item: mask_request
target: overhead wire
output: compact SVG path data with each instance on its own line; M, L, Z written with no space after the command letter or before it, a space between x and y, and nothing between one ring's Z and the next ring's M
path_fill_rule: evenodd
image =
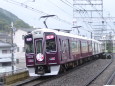
M83 18L87 16L86 15L82 13L84 13L88 13L86 14L89 16L88 12L87 11L88 10L86 10L81 6L79 6L81 9L79 9L78 7L78 12L79 11L82 9L83 10L86 12L81 13L80 11L79 13L79 15L81 15L83 19L83 21L87 28L88 27L89 28L86 22L84 22L85 19ZM90 24L90 27L93 31L93 29ZM84 29L87 31L89 30ZM89 19L89 21L90 21L90 20Z
M68 1L68 0L64 0L71 5L74 5L72 4Z
M17 5L21 6L35 12L39 13L43 15L49 15L49 14L42 11L29 6L19 2L12 0L8 1L10 0L4 0L4 1ZM70 25L71 23L58 17L58 16L54 17L51 17L57 20L67 24Z
M69 6L73 8L74 10L74 8L75 7L71 6L72 4L66 0L66 2L65 2L62 0L60 0L60 1ZM82 14L80 12L79 14L82 16ZM82 8L85 12L86 10ZM79 8L76 9L81 10ZM86 23L85 23L87 27L88 27ZM68 2L69 4L65 3ZM89 15L88 12L87 14ZM91 28L93 29L92 26ZM71 5L69 5L70 3ZM84 21L84 18L83 19Z
M49 0L48 1L59 9L70 16L74 16L70 14L63 9L61 7L54 3Z
M90 0L87 0L88 3L89 1L89 3L98 13L101 17L103 20L103 11L102 14L98 11L100 10L95 9L97 8L95 7L94 6ZM101 33L102 36L103 32L103 30Z
M93 5L90 0L87 0L95 10L97 10L98 13L106 23L111 29L115 34L115 32L113 28L112 30L112 26L108 24L106 20L103 16L103 14L100 14L100 13Z
M61 2L72 8L74 7L70 5L62 0L60 0Z
M71 5L73 5L73 4L71 4L68 0L65 0L66 2L63 1L63 0L59 0L62 1L63 3L69 6L74 9L74 7L72 6ZM87 14L88 14L89 17L89 15L87 12L81 5L80 7L82 8L84 11L86 11ZM76 8L77 10L81 10L82 9ZM69 3L68 5L67 3ZM66 3L66 2L68 2ZM69 5L70 4L70 5Z
M74 7L71 6L70 5L73 5L73 4L71 4L68 0L64 0L67 1L65 2L63 0L61 0L64 4L69 5L67 3L69 3L70 4L69 6L72 7L74 9ZM87 12L84 8L82 8L80 5L81 8L83 9L84 11L86 11L87 14L88 14L89 17L89 15ZM77 8L78 10L81 10L81 9ZM82 16L82 14L81 13L79 13ZM66 3L66 2L68 2ZM85 16L85 15L84 16ZM84 20L84 19L83 19ZM86 23L85 24L86 24Z

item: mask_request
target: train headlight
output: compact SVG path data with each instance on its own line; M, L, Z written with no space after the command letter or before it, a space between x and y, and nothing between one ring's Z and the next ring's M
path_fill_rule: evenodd
M44 58L43 54L39 53L38 53L36 57L37 60L39 61L43 61L44 59Z
M50 57L49 60L55 60L55 57Z
M34 62L34 60L32 59L28 59L28 62Z

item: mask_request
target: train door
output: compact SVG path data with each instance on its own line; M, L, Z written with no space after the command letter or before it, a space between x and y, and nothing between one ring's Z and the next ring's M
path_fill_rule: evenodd
M66 50L67 58L70 59L71 59L70 52L70 44L69 46L70 42L69 44L69 39L66 39L66 48L67 52Z
M82 57L82 46L81 41L79 41L80 49L80 57Z
M62 42L62 60L66 60L67 59L66 52L66 43L63 39Z
M88 49L89 55L92 55L92 44L91 46L92 42L90 40L88 43Z
M68 40L62 40L62 61L67 60L69 57L69 47Z
M78 54L77 52L79 58L81 55L81 47L80 42L81 41L77 40L77 50Z
M67 41L68 45L67 43L68 49L68 53L69 59L71 59L71 55L70 52L71 54L70 49L70 40L68 39Z
M59 40L59 51L60 59L62 62L62 43L60 38Z
M59 39L59 55L60 55L60 59L62 62L63 60L68 58L71 59L71 56L70 56L70 44L69 44L69 39L66 40L66 43L63 40ZM66 44L66 45L65 45Z
M36 64L45 64L45 60L43 52L43 41L42 43L43 39L35 39L35 48L36 60Z
M93 52L93 56L95 53L95 43L93 41L92 43L93 51L92 49Z
M83 58L88 56L88 42L86 40L82 40L84 41L81 41L81 47L82 51L81 49L82 53L81 51L82 55Z

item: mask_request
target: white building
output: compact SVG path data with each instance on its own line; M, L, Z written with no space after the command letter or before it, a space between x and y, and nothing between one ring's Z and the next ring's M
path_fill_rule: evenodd
M11 44L0 41L0 73L5 72L12 71L12 65L11 67L12 63L12 57L11 48Z
M24 35L28 34L26 33L29 32L30 32L34 29L19 29L15 32L14 37L14 44L16 44L17 48L14 52L14 56L17 60L17 62L16 67L19 68L25 68L26 66L25 58L25 54L24 41Z

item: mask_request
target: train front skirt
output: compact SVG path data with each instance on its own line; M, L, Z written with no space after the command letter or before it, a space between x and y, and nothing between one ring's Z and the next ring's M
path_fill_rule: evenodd
M60 69L60 65L56 65L54 66L50 66L50 68L51 72L49 73L39 74L35 74L35 68L33 67L28 67L29 75L32 76L43 76L54 75L58 75Z

